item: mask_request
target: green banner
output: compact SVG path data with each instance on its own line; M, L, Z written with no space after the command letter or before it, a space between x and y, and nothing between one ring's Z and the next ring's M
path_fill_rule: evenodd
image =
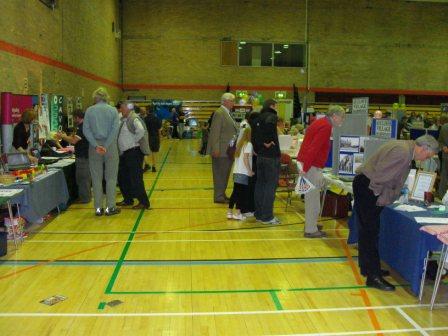
M63 107L64 96L60 95L53 95L51 100L50 113L50 129L52 132L56 132L62 130Z

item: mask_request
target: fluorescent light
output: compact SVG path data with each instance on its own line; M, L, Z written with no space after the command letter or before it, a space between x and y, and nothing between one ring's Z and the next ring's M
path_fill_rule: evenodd
M284 44L283 47L284 48L286 49L290 46L288 44Z
M247 43L245 41L241 41L239 42L241 45L245 45Z
M283 52L279 50L277 50L273 52L276 54L280 54Z

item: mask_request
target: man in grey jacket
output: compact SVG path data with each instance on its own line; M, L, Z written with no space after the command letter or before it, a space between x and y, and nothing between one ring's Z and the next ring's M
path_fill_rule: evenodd
M382 277L389 273L380 269L378 246L380 223L380 216L384 206L391 204L399 197L410 170L412 160L423 161L428 159L438 152L439 145L436 139L429 135L425 135L414 141L407 141L393 140L383 145L362 165L357 170L357 174L354 180L353 185L355 208L358 218L359 241L358 239L359 263L361 274L367 277L366 286L386 291L392 291L396 288Z
M118 155L117 140L119 125L119 117L116 109L108 104L109 96L105 88L99 87L93 94L94 105L91 106L86 110L83 127L83 132L89 143L89 164L92 180L94 198L95 214L100 217L104 213L109 216L120 213L120 209L116 208L116 189L118 169ZM103 212L103 191L102 186L103 174L106 181L106 210Z
M207 153L212 156L212 163L214 190L214 203L228 203L229 199L225 194L232 165L233 160L227 156L227 149L230 142L237 134L238 126L232 118L230 112L234 105L235 97L232 93L223 93L221 100L221 106L214 112L211 124L207 147Z

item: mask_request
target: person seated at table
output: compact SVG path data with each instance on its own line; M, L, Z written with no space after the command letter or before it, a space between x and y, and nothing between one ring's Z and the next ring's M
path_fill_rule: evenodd
M353 183L354 201L354 206L358 219L359 238L358 243L360 273L367 278L365 285L385 291L394 291L395 287L383 278L389 272L381 270L378 248L380 224L380 216L384 206L391 205L399 196L410 171L412 160L425 161L438 152L439 145L436 139L429 135L424 135L413 141L407 141L393 140L383 145L364 163L356 171L356 176Z
M38 159L32 155L29 150L29 145L31 141L30 138L30 130L31 124L37 119L37 113L31 108L29 108L24 111L22 115L21 120L14 128L13 133L13 140L12 145L18 152L27 153L31 163L37 163Z
M89 150L89 144L83 133L84 112L78 108L73 114L74 120L77 126L76 134L68 135L64 132L59 132L58 136L69 143L74 145L75 149L76 180L77 185L78 187L79 203L89 203L91 200L91 176L89 168L88 154Z
M278 135L282 135L286 134L285 131L285 123L283 119L282 118L278 118L277 123L277 133Z

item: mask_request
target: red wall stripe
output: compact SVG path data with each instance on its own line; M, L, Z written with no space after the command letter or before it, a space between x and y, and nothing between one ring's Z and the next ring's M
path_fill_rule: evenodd
M224 91L227 85L190 84L121 84L70 65L40 54L35 53L22 47L17 46L6 41L0 40L0 50L9 53L22 57L27 58L40 63L49 65L70 72L88 79L100 82L104 84L126 90L138 90L142 89L153 90L211 90ZM444 96L448 95L448 91L422 90L379 89L336 88L328 88L312 87L309 91L314 92L341 93L366 94L380 94L427 95ZM265 91L287 91L292 92L292 86L261 86L239 85L230 85L232 90ZM306 87L299 87L299 91L305 91Z
M6 52L22 57L30 59L37 62L55 67L75 74L86 78L92 80L97 81L110 86L116 87L120 89L122 88L120 84L106 78L98 76L94 74L73 66L56 60L46 56L39 54L33 52L24 48L15 45L2 40L0 40L0 50Z

